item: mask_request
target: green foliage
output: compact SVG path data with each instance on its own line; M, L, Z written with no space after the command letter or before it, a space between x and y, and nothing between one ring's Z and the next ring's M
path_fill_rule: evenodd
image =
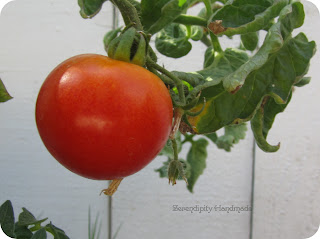
M188 54L192 47L192 45L188 40L187 31L185 26L176 23L172 23L159 32L157 35L155 42L156 49L162 54L169 57L175 58L179 58Z
M222 26L227 29L219 34L223 35L232 36L236 34L243 34L251 32L255 32L265 28L269 23L273 19L278 16L280 12L289 2L289 0L279 0L275 1L269 0L236 0L232 1L228 1L224 6L224 7L215 12L210 21L222 20Z
M64 231L54 226L51 222L45 226L40 225L47 220L47 218L39 220L35 218L33 214L25 208L22 208L22 211L19 215L18 220L19 221L15 222L14 212L11 201L7 199L7 201L3 203L0 207L0 222L2 229L6 235L13 238L22 239L43 239L47 238L47 232L51 233L54 237L54 239L69 239L69 238Z
M12 99L12 98L7 91L1 79L0 80L0 103L3 102L5 102L11 99Z
M145 31L150 34L154 34L164 28L171 23L191 5L196 0L141 0L141 21Z
M107 1L108 0L78 0L78 4L80 8L80 15L84 18L91 18L98 14L102 7L103 3Z
M9 236L12 237L14 236L14 217L13 208L11 203L12 202L8 200L2 204L0 208L0 221L1 227L4 233Z
M259 40L259 36L258 32L249 32L251 33L242 34L241 37L241 41L244 46L247 50L253 51L257 48Z
M208 141L202 138L201 138L196 141L191 142L191 147L188 153L187 158L187 162L189 163L190 167L190 176L186 179L188 179L188 183L187 187L190 192L193 192L193 190L195 183L203 172L206 167L206 164L207 152L206 148L208 144Z
M210 66L214 61L215 56L215 52L212 46L210 46L210 48L209 46L205 52L204 59L203 69L204 68L206 68Z
M245 138L247 129L247 128L245 123L240 124L236 125L232 125L224 127L225 133L225 134L221 136L214 139L211 134L211 136L208 137L217 145L217 147L225 150L228 152L230 152L233 145L238 143L240 140Z
M303 25L305 15L303 6L299 1L279 0L248 0L218 1L203 1L205 7L195 16L188 15L188 10L197 0L141 0L141 4L134 0L113 0L112 2L119 7L127 26L133 24L139 30L143 31L151 37L155 34L155 45L159 53L172 58L181 58L189 53L195 41L200 41L207 47L204 56L203 68L195 72L186 72L168 71L163 67L156 64L157 58L152 48L148 46L146 65L147 69L159 76L170 90L174 107L183 111L180 133L176 134L174 146L170 139L160 154L167 157L167 161L157 171L161 177L167 177L175 179L178 174L186 177L188 181L188 189L192 192L196 181L203 172L206 164L206 148L209 140L219 147L229 152L233 146L245 137L246 122L251 120L251 129L260 148L267 152L273 152L279 150L279 145L270 145L266 139L277 114L284 111L292 96L292 90L294 86L302 87L310 82L310 77L306 77L310 62L315 52L316 47L315 42L309 41L303 32L293 36L293 31ZM223 49L219 41L223 35L231 37L238 34L241 38L241 47ZM186 160L176 157L182 148L190 145ZM139 16L126 15L131 12L121 6L127 6L129 1ZM268 31L261 46L259 46L259 32ZM224 128L224 134L219 137L215 131ZM206 136L196 140L192 137L203 134ZM188 173L180 173L182 164ZM114 32L115 40L119 38ZM253 52L249 57L248 51Z

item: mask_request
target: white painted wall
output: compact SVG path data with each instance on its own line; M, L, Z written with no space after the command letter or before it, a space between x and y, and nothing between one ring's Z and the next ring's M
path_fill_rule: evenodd
M296 239L308 238L318 230L320 221L320 149L319 145L320 139L320 116L318 104L320 100L319 90L320 88L320 59L319 51L311 61L311 66L308 75L312 76L312 80L310 84L302 88L297 88L290 103L285 112L278 116L272 129L269 134L269 141L273 143L281 142L281 148L276 154L267 154L258 149L256 155L256 171L254 207L254 238L283 239L289 238ZM309 40L315 40L319 48L320 45L320 32L316 29L320 22L319 13L312 3L303 0L305 6L306 16L304 26L296 30L296 33L303 31L307 34Z
M101 189L106 187L107 183L85 179L71 173L56 162L45 149L38 135L34 120L34 106L38 91L47 74L59 63L65 59L80 53L96 53L105 54L102 43L103 35L111 28L112 20L111 4L106 2L101 13L91 20L83 20L78 13L77 1L51 0L19 0L8 4L2 12L0 20L0 76L14 99L0 106L0 203L11 198L17 214L22 206L26 207L36 215L43 215L65 230L71 239L78 238L87 238L87 216L89 204L94 212L100 211L103 225L102 239L107 238L107 198L98 195ZM212 144L208 145L209 154L206 170L198 181L192 195L187 191L183 182L179 182L175 187L169 186L165 179L160 179L154 170L162 165L165 158L158 157L140 172L125 179L113 198L112 219L113 232L121 225L117 239L154 238L227 238L248 239L250 231L250 212L212 212L195 213L173 211L173 205L186 206L245 206L251 204L252 136L250 132L247 138L234 147L232 153L227 153L218 149ZM276 124L269 137L271 142L282 141L282 147L278 154L267 154L257 150L256 157L256 171L253 238L302 239L312 234L318 227L320 217L319 204L320 149L316 146L319 140L320 116L314 109L319 98L319 80L317 82L319 57L313 59L310 74L313 78L312 84L297 90L286 112L277 118ZM189 71L201 68L204 49L200 44L186 57L176 61L162 57L160 60L171 70L180 70ZM310 38L319 41L319 32L312 30L318 20L317 12L307 3L306 33ZM183 151L181 155L185 156L187 152Z

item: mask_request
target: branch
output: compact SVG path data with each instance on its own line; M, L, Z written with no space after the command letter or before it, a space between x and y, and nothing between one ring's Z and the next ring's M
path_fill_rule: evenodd
M126 25L128 25L133 24L136 29L139 30L143 30L143 28L141 22L139 18L138 11L137 13L136 9L129 1L125 0L111 0L112 3L117 6L120 11L124 21Z

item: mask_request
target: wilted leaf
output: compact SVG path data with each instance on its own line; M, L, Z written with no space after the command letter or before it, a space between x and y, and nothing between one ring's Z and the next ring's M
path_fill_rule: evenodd
M80 15L84 18L91 18L98 14L102 7L103 3L107 1L108 0L78 0L78 4L80 7Z
M231 151L231 147L235 144L237 144L240 140L245 138L247 127L245 123L241 123L243 124L224 126L225 134L217 138L215 142L219 149L220 147L228 152L230 152Z
M278 16L280 12L289 2L288 0L280 0L276 1L264 0L233 0L235 1L230 1L224 5L224 7L215 12L211 20L213 22L217 21L221 21L220 28L224 29L215 33L217 34L231 36L237 34L244 34L250 32L255 32L259 30L264 29L268 25L271 20Z
M188 40L187 36L186 27L183 25L175 23L172 23L158 33L155 42L156 49L162 54L169 57L175 58L179 58L188 54L192 47L192 45Z
M261 49L257 52L255 56L235 70L231 71L230 64L226 60L224 55L219 59L215 59L213 65L199 73L206 75L205 79L212 79L201 86L195 87L191 94L195 94L201 90L203 95L208 99L204 110L199 116L188 118L196 133L207 133L214 132L224 126L231 124L244 122L250 120L266 95L272 96L277 104L286 104L293 85L301 79L307 71L309 66L310 60L314 53L315 49L315 42L309 42L305 35L301 33L292 39L290 32L295 27L301 24L300 13L301 8L300 3L295 2L292 6L287 8L281 15L278 23L273 26L270 30ZM226 83L233 89L239 90L235 94L231 94L224 89ZM218 60L225 62L223 70L218 68L219 64ZM193 111L197 111L203 107L200 103ZM223 88L221 81L225 83ZM239 84L242 88L238 89Z
M191 26L191 34L190 38L195 41L198 41L202 39L203 35L203 28L199 26Z
M208 144L208 141L202 138L195 141L193 141L190 149L187 155L187 162L189 163L190 167L190 175L191 176L187 177L188 181L188 185L187 187L190 192L193 192L193 190L195 183L206 167L206 164L207 152L206 148Z

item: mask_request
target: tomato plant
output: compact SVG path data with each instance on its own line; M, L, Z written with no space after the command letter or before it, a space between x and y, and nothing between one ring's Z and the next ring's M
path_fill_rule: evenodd
M44 82L39 93L36 106L36 121L40 135L49 152L64 166L75 173L88 178L102 180L120 179L130 175L140 170L145 166L159 153L166 143L171 129L172 119L172 103L168 90L159 78L142 67L121 61L114 60L105 56L93 54L85 54L73 57L63 62L52 71Z
M40 92L37 107L37 120L40 134L49 151L63 164L71 170L86 177L98 179L119 179L137 171L149 162L158 153L168 158L161 168L157 169L161 177L167 177L170 183L175 184L177 179L185 179L188 190L192 193L196 181L206 168L206 162L208 141L213 142L219 148L230 151L233 145L245 138L247 127L246 122L250 123L257 145L266 152L276 152L281 144L271 145L267 142L267 137L277 114L284 111L293 96L293 89L308 84L310 80L306 75L316 48L315 42L309 41L304 33L293 34L293 31L303 25L305 15L303 6L299 1L283 0L258 0L254 1L236 0L232 1L198 0L111 0L112 4L119 9L125 25L107 32L103 40L108 56L114 60L100 56L93 64L80 60L89 56L72 58L61 65L50 74ZM193 72L170 71L157 63L157 53L149 42L153 37L156 49L160 54L173 58L180 58L188 54L194 46L194 42L202 42L206 48L203 60L203 68ZM78 0L81 17L90 19L97 15L106 0ZM238 47L223 48L220 43L223 37L237 37L241 41ZM150 78L162 81L161 87L149 87L150 82L146 80L141 81L135 80L142 73ZM191 144L186 160L179 158L179 153L186 142ZM121 67L116 70L106 70L112 65L119 65L138 70L134 73ZM197 15L190 15L188 9L202 4L202 8ZM117 83L117 78L128 79L112 91L111 86ZM142 106L137 103L148 94L147 104ZM219 129L224 129L224 135L216 134ZM117 187L119 181L115 180L113 186ZM107 167L100 166L107 163Z

